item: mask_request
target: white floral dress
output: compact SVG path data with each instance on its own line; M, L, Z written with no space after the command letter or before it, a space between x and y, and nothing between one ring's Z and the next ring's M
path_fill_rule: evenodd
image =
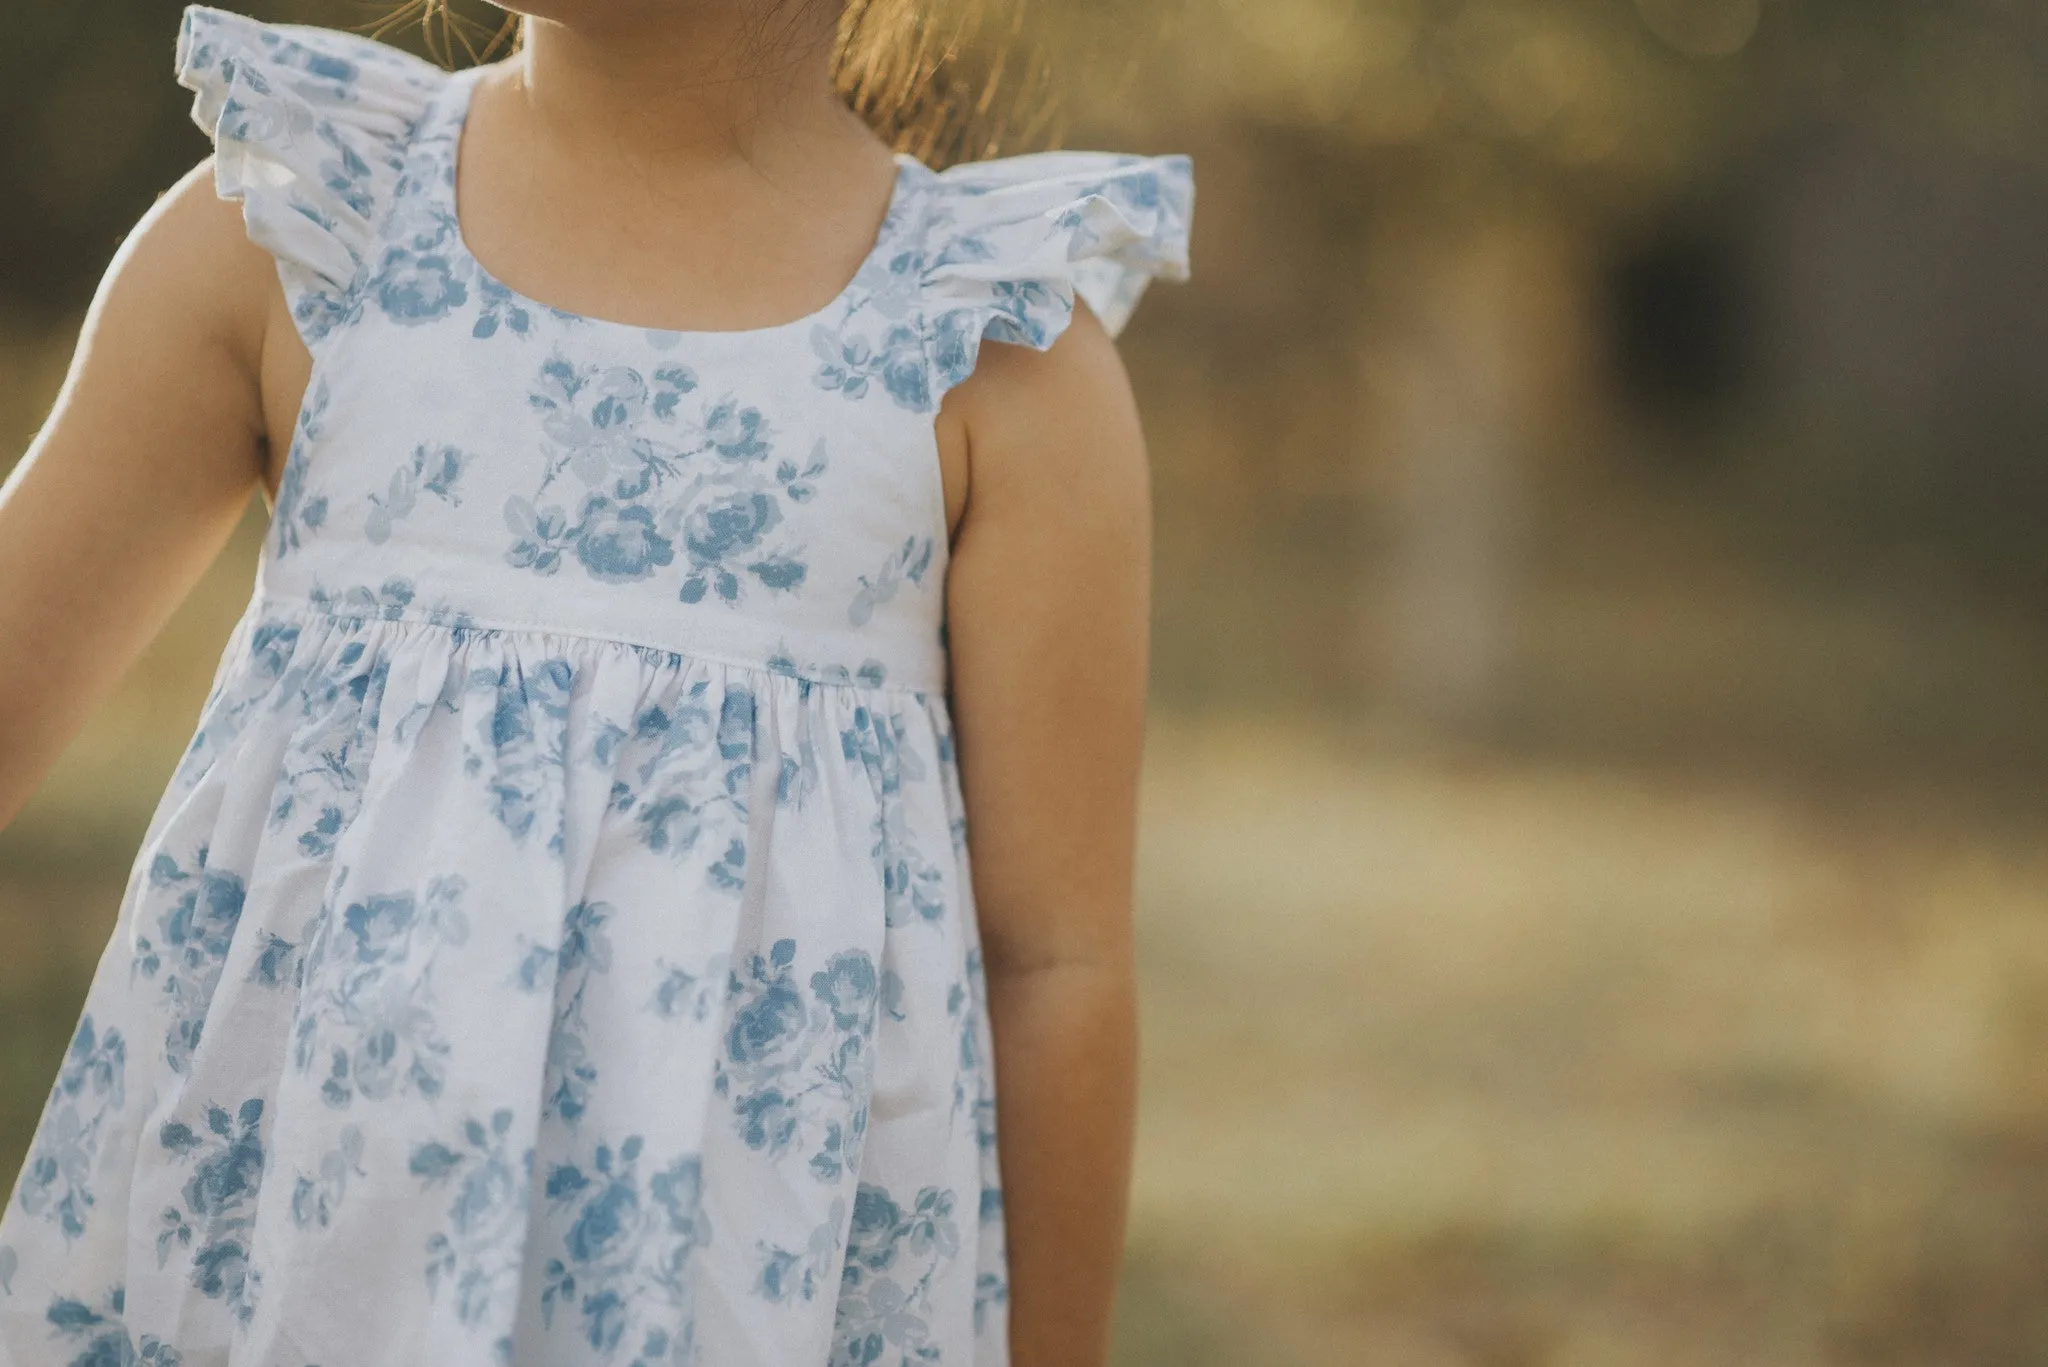
M252 595L135 863L114 930L0 1230L0 1365L360 1367L699 1363L720 1367L1004 1363L1006 1291L991 1049L946 688L943 606L947 540L932 416L986 338L1049 347L1083 296L1114 330L1151 276L1183 277L1193 185L1185 158L1054 152L932 170L905 156L876 244L842 295L810 317L749 332L656 331L548 308L494 279L465 248L451 187L472 79L360 37L192 7L183 18L176 69L217 149L218 187L272 254L314 365Z

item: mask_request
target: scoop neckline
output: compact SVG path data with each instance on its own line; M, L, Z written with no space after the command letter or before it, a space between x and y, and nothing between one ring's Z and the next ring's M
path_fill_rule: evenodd
M892 154L897 171L874 240L848 280L824 305L799 317L759 327L735 329L695 329L654 326L566 309L533 297L502 280L486 266L471 248L460 211L458 185L462 147L476 87L486 66L474 66L451 73L440 95L440 114L444 204L453 244L480 284L516 306L576 324L680 341L741 342L808 330L843 312L875 264L883 258L901 229L911 181L924 164L912 154L899 151Z

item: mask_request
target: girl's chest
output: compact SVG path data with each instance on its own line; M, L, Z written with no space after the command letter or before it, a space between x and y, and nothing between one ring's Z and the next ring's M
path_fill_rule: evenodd
M785 655L793 668L889 675L933 673L950 533L935 418L891 401L880 386L850 389L827 352L803 332L732 334L714 346L693 335L597 326L551 315L508 320L485 336L453 316L422 325L367 312L327 337L306 374L274 493L268 574L276 591L377 613L489 622L555 623L766 664Z

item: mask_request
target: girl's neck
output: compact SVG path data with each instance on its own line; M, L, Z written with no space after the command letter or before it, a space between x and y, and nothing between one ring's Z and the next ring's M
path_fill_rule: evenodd
M772 8L743 0L629 0L589 5L591 13L570 19L528 16L521 53L505 64L508 92L515 95L526 135L559 155L585 155L592 147L627 148L642 171L654 175L739 161L757 165L784 160L792 148L873 140L833 88L830 71L837 5L802 3Z
M513 289L575 313L689 330L743 330L804 315L841 291L872 249L899 176L891 149L838 96L831 79L834 3L818 0L532 0L549 13L529 16L521 53L483 72L469 94L459 147L458 194L465 246L490 273Z

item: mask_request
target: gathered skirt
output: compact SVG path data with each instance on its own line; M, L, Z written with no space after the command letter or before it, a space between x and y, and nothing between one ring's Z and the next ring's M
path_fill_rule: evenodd
M721 1367L1004 1363L1005 1295L992 1059L959 787L944 697L710 660L594 637L351 614L258 595L235 630L185 755L153 816L75 1033L0 1230L0 1364L262 1364L266 1367L705 1363Z

